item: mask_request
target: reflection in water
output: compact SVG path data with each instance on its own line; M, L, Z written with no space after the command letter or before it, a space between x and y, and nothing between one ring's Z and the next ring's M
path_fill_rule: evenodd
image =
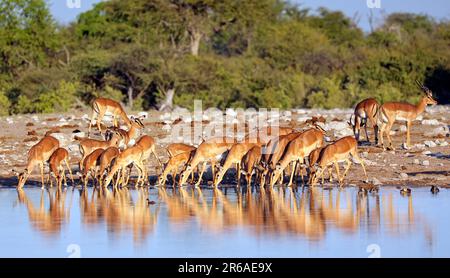
M26 206L28 212L29 220L33 227L40 232L46 235L51 235L59 233L64 223L69 220L70 212L70 204L66 209L66 196L67 192L66 190L56 189L54 193L53 193L48 190L42 190L40 198L39 206L37 207L29 200L23 189L18 189L18 201ZM47 193L49 201L48 200L49 207L46 209L45 200L45 194Z
M164 217L172 229L189 229L190 225L176 225L182 223L194 223L212 233L218 234L242 226L255 235L300 235L312 241L322 240L326 235L327 231L336 230L349 234L355 233L362 229L368 233L378 233L382 224L391 236L404 235L419 227L416 223L420 221L420 228L424 228L428 243L432 245L431 231L424 220L414 214L413 197L409 195L407 208L401 207L394 200L394 192L389 191L385 194L359 194L355 190L314 188L300 189L286 188L264 189L255 188L238 190L234 188L207 190L188 188L167 189L161 188L149 191L145 189L130 190L126 189L116 190L97 189L77 190L71 189L41 191L39 205L35 206L28 198L24 190L18 190L18 201L27 208L29 220L33 228L45 235L51 235L60 233L65 223L69 223L74 196L79 192L79 208L82 226L94 229L104 226L112 236L132 232L133 240L138 243L143 241L154 232L159 218ZM149 205L149 198L157 201Z

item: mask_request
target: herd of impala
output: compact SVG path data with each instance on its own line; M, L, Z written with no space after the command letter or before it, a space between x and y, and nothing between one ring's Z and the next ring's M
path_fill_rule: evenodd
M386 149L383 139L385 133L389 142L388 149L393 149L390 135L390 131L395 121L405 121L407 129L406 146L410 146L410 124L424 111L426 106L436 104L431 91L417 82L424 95L417 105L399 102L387 102L380 106L376 100L372 98L363 100L357 105L349 123L353 128L354 136L345 136L325 146L325 131L318 123L310 121L304 131L286 127L268 127L250 132L243 140L225 137L206 139L197 147L179 143L170 144L166 149L169 156L168 162L163 166L155 151L155 139L147 135L138 136L144 128L141 118L129 117L119 103L107 98L97 98L92 105L93 112L89 127L87 138L73 137L78 141L82 158L79 163L79 169L82 176L80 180L85 187L91 178L95 186L107 187L112 183L114 188L128 186L132 167L136 167L138 174L135 186L143 186L149 183L146 162L153 153L163 170L157 181L157 186L164 186L170 174L174 184L185 185L189 182L199 186L209 162L212 173L212 186L217 187L222 181L227 171L236 164L236 179L239 187L243 175L248 186L253 182L261 186L282 184L286 173L288 177L288 186L292 186L300 175L302 184L316 185L320 177L323 184L326 169L331 182L333 166L341 186L352 163L351 158L361 164L367 182L368 179L364 164L358 154L358 144L361 126L365 127L366 139L370 142L367 131L367 121L373 126L376 145L380 139L382 148ZM49 166L48 181L52 187L52 175L60 188L66 181L66 167L74 184L74 180L69 162L69 152L60 146L60 142L47 132L44 137L29 150L27 166L23 172L17 174L19 180L17 188L22 188L31 172L38 166L40 170L42 186L45 186L44 168L48 162ZM105 115L111 115L113 119L113 127L107 128L103 133L101 124ZM94 120L103 139L90 139L91 126ZM339 169L339 161L347 163L342 176ZM119 129L119 117L129 129ZM269 140L261 140L258 135L263 133L269 136ZM195 182L194 172L198 172L198 178ZM181 171L176 179L178 172L182 166Z

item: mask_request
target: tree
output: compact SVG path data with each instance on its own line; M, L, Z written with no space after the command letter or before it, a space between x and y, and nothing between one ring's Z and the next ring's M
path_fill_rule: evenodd
M16 77L19 76L21 71L33 67L44 66L57 47L57 43L56 26L52 17L44 0L2 0L0 3L0 72L9 74Z

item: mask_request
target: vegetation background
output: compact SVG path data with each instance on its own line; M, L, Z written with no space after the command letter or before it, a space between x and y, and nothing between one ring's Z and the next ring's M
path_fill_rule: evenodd
M118 100L135 110L160 108L163 103L191 108L195 99L202 99L204 107L275 107L279 108L310 107L332 108L337 107L350 107L365 97L375 97L381 102L396 100L415 102L420 96L415 80L422 81L434 91L440 103L450 103L450 22L435 20L424 15L400 13L389 14L381 26L366 34L341 12L321 9L316 14L282 0L114 0L100 2L69 25L61 26L53 19L44 0L0 0L0 116L19 113L41 113L60 112L87 105L97 96L105 96Z

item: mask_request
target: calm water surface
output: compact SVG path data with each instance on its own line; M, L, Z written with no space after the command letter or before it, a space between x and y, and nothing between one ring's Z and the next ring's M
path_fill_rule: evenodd
M428 188L414 188L411 196L401 196L397 188L383 188L378 193L359 194L357 188L331 189L318 188L293 190L288 188L277 188L265 191L228 188L219 190L205 189L132 189L116 191L87 189L83 191L70 187L61 191L54 189L26 188L18 192L15 188L0 188L0 257L67 257L71 256L92 257L327 257L366 257L377 254L378 245L380 257L450 257L450 191L443 189L436 195L432 195Z

